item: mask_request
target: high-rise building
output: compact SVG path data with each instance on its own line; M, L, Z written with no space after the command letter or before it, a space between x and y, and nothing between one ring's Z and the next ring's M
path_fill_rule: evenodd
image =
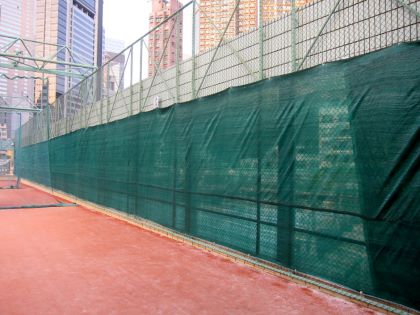
M56 55L58 60L82 64L89 64L94 65L97 58L95 58L96 46L98 42L96 39L97 32L102 35L102 30L98 31L96 27L98 17L96 13L97 7L96 0L36 0L36 39L41 42L64 46L68 47L71 53L56 46L48 45L40 45L36 47L36 56L43 56L46 58ZM48 87L45 86L45 82L37 81L35 89L35 102L40 105L41 93L48 94L48 101L50 104L82 80L80 78L59 76L48 74L44 74L48 81ZM52 64L48 66L60 70L65 70L65 65L58 65Z
M164 24L164 25L150 34L149 39L149 49L148 72L149 76L153 76L156 70L158 64L160 69L165 69L170 67L176 63L177 50L180 61L182 58L182 32L183 26L182 13L177 16L177 19L172 19ZM152 0L152 12L149 18L149 27L150 29L156 26L182 7L182 4L177 0Z
M238 10L233 14L236 4L236 0L202 0L200 3L200 29L199 33L200 39L200 51L204 51L217 45L223 33L225 38L232 38L239 34L245 25L256 25L257 10L256 1L254 0L241 0ZM241 28L240 21L242 25Z
M292 9L292 0L263 0L262 7L262 11L263 21L266 22L273 20L280 17L285 14L290 13ZM295 0L295 6L298 8L303 6L309 3L314 0Z
M200 40L200 51L204 51L214 47L218 44L226 28L224 38L232 38L238 35L249 31L258 26L259 13L258 0L240 0L237 10L233 13L238 0L200 0L200 28L199 32ZM292 7L292 0L262 0L262 18L264 23L274 19L278 18L284 14L290 12ZM298 8L313 0L296 0L295 3ZM227 28L230 19L230 24Z
M125 47L124 42L116 39L106 38L105 42L104 59L104 64L109 63L104 69L104 83L103 81L105 95L110 96L124 89L124 82L123 78L125 61L125 55L120 53Z
M34 16L35 0L0 0L0 34L18 38L33 38L34 30ZM17 100L22 97L33 99L33 80L27 79L18 79L17 77L33 76L34 74L15 69L0 68L0 95L2 106L14 107ZM14 126L12 122L18 120L13 118L18 114L12 113L0 113L0 123L2 126L2 137L12 138L12 132L19 126ZM0 47L5 47L7 43L11 42L13 38L0 37ZM13 51L6 51L10 54L18 54L20 49L24 48L17 44L12 46ZM2 58L1 63L10 63L10 59ZM28 114L22 114L25 122L28 118ZM28 46L27 49L33 48Z

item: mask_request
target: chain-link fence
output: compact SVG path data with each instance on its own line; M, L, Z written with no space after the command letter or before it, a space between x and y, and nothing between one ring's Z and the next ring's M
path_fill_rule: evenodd
M307 0L257 1L239 0L221 1L202 1L189 1L182 8L178 2L170 3L173 8L151 16L150 23L151 30L119 54L106 58L107 64L56 100L44 114L37 116L23 128L23 144L35 143L80 129L116 120L158 107L165 107L219 92L227 88L255 82L262 79L289 73L324 63L365 54L397 43L415 41L420 38L420 0Z
M4 139L0 139L0 177L2 176L9 175L9 176L13 175L14 167L14 145L12 141Z

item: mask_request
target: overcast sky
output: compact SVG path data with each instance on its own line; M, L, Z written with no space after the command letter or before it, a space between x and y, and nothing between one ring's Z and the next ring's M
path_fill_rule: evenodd
M104 0L104 18L105 36L109 38L124 40L125 46L128 46L143 35L148 31L148 21L151 10L151 0ZM184 50L184 56L190 56L191 46L191 27L192 7L191 5L183 11L184 38L183 42ZM186 4L188 0L184 0L180 2Z
M125 46L129 45L148 31L148 19L151 9L151 1L147 0L104 0L104 24L106 37L110 38L124 40Z
M143 35L148 32L148 22L151 11L151 0L104 0L104 18L105 38L117 39L123 41L125 47L129 46ZM192 44L191 33L192 35L192 7L190 4L183 12L183 59L187 59L191 56ZM139 69L139 43L134 47L134 69ZM147 69L147 51L144 49L143 68ZM138 71L134 70L134 81L138 81ZM144 71L143 77L147 76L147 71ZM180 3L187 3L187 0L184 0ZM148 44L148 38L145 43Z

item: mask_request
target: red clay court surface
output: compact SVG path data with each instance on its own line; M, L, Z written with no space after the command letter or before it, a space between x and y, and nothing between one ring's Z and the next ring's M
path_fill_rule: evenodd
M79 207L47 208L0 210L0 314L217 314L376 314L372 310L257 270L238 264L188 245L162 236L108 216ZM53 203L58 202L54 197L25 185L22 190L0 190L0 205Z

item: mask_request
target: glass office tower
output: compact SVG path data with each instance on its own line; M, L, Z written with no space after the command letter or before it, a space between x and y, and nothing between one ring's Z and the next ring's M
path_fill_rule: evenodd
M36 28L37 40L43 42L66 46L70 49L71 53L64 49L61 52L59 47L49 46L46 45L37 47L37 56L42 56L49 57L55 54L59 60L83 64L89 64L93 65L95 61L95 53L96 25L97 21L96 10L96 0L37 0ZM46 74L43 76L48 77L48 85L40 80L36 83L35 92L35 102L40 105L42 93L47 94L48 101L51 105L58 98L80 82L80 79L73 77L68 77ZM50 65L57 69L66 70L64 65Z

